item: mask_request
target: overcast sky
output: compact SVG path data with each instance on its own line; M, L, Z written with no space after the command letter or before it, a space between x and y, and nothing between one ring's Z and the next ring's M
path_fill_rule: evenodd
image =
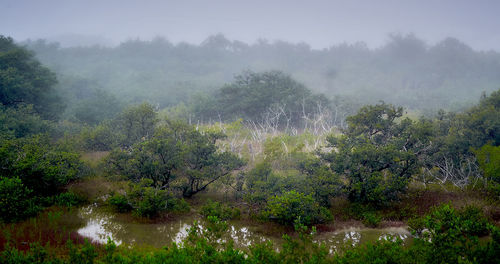
M156 36L162 36L173 42L184 41L197 44L212 34L221 33L230 39L253 43L259 38L274 40L278 39L293 42L306 42L314 48L323 48L343 42L365 41L371 48L384 44L389 33L413 33L431 44L448 36L456 37L476 49L500 51L500 1L494 0L407 0L367 0L363 1L347 0L310 0L306 1L290 0L286 1L270 0L192 0L165 1L152 0L0 0L0 34L10 36L19 41L27 39L46 38L64 40L70 35L80 35L87 36L87 41L97 41L115 44L131 38L150 39Z

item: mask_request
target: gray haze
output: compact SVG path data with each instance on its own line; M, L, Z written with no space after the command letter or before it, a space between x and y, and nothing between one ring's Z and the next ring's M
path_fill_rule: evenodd
M44 38L61 42L62 46L99 44L106 45L114 45L131 38L150 39L156 36L162 36L173 42L185 41L191 43L200 43L210 35L221 33L230 39L253 43L260 38L271 40L278 39L296 43L305 42L318 49L344 42L364 41L371 47L378 47L387 41L388 33L412 33L431 44L450 36L460 39L475 49L500 51L500 1L490 0L467 1L463 0L419 1L382 0L378 1L322 1L318 0L302 1L281 1L259 0L245 1L229 0L167 1L151 0L147 1L117 0L0 0L0 34L10 36L17 40Z

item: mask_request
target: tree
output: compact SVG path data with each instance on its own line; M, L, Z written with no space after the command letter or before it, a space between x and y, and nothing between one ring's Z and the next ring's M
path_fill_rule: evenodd
M43 120L34 110L32 105L19 104L19 105L12 107L8 107L0 105L0 137L14 137L18 138L40 133L46 133L52 131L51 122L47 120Z
M143 179L148 179L152 180L152 185L156 188L161 189L165 189L169 188L170 183L175 177L180 169L183 165L184 146L183 142L175 138L175 133L169 127L162 127L157 130L154 137L148 140L134 144L130 150L115 150L111 155L109 160L116 170L120 171L125 174L131 179L137 182Z
M199 192L204 190L211 184L221 178L228 175L234 170L239 168L243 165L243 161L230 152L219 152L216 145L217 140L222 135L210 133L202 134L193 127L181 122L167 121L166 125L157 128L154 136L137 143L126 149L117 149L110 154L108 161L111 170L128 176L132 180L137 182L143 179L150 179L154 187L158 189L179 189L185 197L190 197Z
M311 158L307 158L300 161L298 166L301 172L306 175L306 193L310 193L315 200L320 203L321 206L330 206L331 204L330 199L335 196L340 194L343 186L339 176L331 171L319 158L315 157Z
M194 130L190 130L186 136L186 153L183 160L185 165L183 172L184 180L180 187L184 197L190 197L195 194L206 189L210 184L223 177L228 175L234 170L243 166L244 162L232 153L228 152L218 152L215 144L217 139L222 135L212 134L202 134Z
M34 58L34 54L26 49L15 44L12 38L6 37L0 35L0 103L7 107L11 107L23 104L32 104L35 111L44 119L57 119L62 112L63 105L61 99L55 93L53 88L57 81L55 74L45 67L41 65L39 61Z
M496 163L489 163L489 152L500 145L500 89L488 96L484 95L481 99L479 104L468 109L462 113L447 113L440 111L437 119L433 121L434 130L434 134L433 142L435 151L427 163L427 167L434 167L438 169L436 173L430 170L426 170L428 174L434 177L440 183L450 182L457 186L462 188L473 182L477 182L482 176L478 167L481 167L485 176L491 180L495 178L488 175L491 171L491 165Z
M485 182L490 181L493 187L497 192L497 194L500 194L499 189L500 191L500 146L483 145L481 148L473 150L485 178Z
M348 127L341 136L329 136L328 141L329 145L334 150L322 156L330 165L331 169L347 178L348 182L347 189L350 200L378 205L386 205L390 202L398 199L400 195L406 190L410 177L417 172L424 157L428 154L431 134L431 128L425 123L415 123L408 118L399 120L402 116L402 109L383 103L374 106L370 105L360 109L356 115L347 118Z
M151 104L147 103L142 103L142 104L129 107L124 110L116 120L119 131L118 132L123 135L122 144L123 147L131 147L134 143L151 138L153 136L155 127L158 120L157 117L157 113L155 109Z
M70 151L50 141L47 136L38 135L32 137L17 139L5 140L0 143L0 176L9 177L18 177L26 187L32 190L34 195L51 195L58 192L65 186L72 181L80 177L86 169L79 158L79 154Z
M312 113L315 109L317 101L326 106L330 103L323 95L313 95L311 91L302 84L280 71L273 71L258 73L247 71L240 75L236 76L234 82L225 86L218 90L216 97L219 108L219 112L225 119L244 118L249 120L258 121L262 118L276 118L275 122L281 126L287 125L298 124L301 120L304 113Z

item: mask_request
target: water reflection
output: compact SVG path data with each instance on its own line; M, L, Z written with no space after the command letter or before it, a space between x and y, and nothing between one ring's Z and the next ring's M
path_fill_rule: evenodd
M351 247L357 246L364 243L377 241L378 240L388 240L395 241L398 239L405 241L410 238L411 235L409 231L401 227L392 227L388 228L379 229L369 228L349 228L340 230L333 232L320 233L315 239L316 242L324 244L328 248L330 253L341 251Z
M106 243L108 236L118 244L137 245L149 245L157 247L162 247L168 245L174 242L179 244L186 238L193 222L196 220L200 222L199 228L203 228L203 221L194 216L185 216L170 222L157 224L132 222L130 219L122 219L114 214L100 209L95 205L91 205L80 209L78 214L88 222L85 227L78 229L78 233L95 241ZM406 229L402 228L370 229L350 228L333 232L327 232L316 235L314 240L325 245L331 253L364 243L385 239L389 239L394 240L398 238L405 240L409 238L410 234ZM230 237L234 242L235 246L241 248L246 248L256 243L271 241L278 247L283 241L280 237L264 236L256 232L256 227L245 225L238 221L231 221L229 227L229 231L226 237L223 237L221 241L227 241Z

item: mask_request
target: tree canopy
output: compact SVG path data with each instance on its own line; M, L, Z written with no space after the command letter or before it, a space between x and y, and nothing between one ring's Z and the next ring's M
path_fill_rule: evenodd
M23 104L32 104L35 111L41 116L46 119L57 119L62 112L63 105L59 96L54 93L54 86L58 83L54 73L40 63L34 56L34 54L26 49L15 44L12 38L6 37L0 35L0 103L8 107L14 107Z

